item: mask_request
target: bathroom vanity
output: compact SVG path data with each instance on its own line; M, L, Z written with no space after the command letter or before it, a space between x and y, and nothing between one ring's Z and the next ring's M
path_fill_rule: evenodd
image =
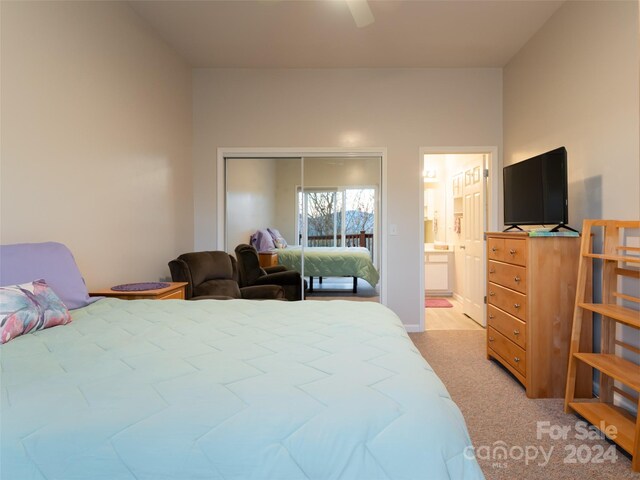
M453 262L453 251L450 245L448 249L443 249L446 245L425 244L424 254L425 270L424 277L425 293L428 296L452 296Z

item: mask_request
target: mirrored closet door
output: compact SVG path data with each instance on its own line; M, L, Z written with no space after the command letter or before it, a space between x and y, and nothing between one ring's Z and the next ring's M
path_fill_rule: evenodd
M276 266L300 272L306 299L334 299L379 301L380 293L381 221L381 158L368 156L307 156L282 158L225 158L225 249L234 256L236 245L251 243L259 252L260 264L264 267Z

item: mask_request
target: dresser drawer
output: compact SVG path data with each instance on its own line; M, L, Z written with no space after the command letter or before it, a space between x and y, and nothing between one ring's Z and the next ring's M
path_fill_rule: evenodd
M494 305L506 312L526 322L527 300L527 296L520 293L501 286L490 282L488 285L488 304Z
M517 291L521 293L526 293L526 268L521 266L514 265L495 261L489 261L488 272L488 277L489 281L509 288Z
M526 323L512 316L493 306L489 305L487 307L488 325L496 330L523 349L526 349Z
M489 260L493 260L504 261L504 256L505 238L498 238L490 237L487 241L487 254Z
M524 350L515 344L491 327L488 327L487 334L488 346L498 354L503 359L524 376L526 376L526 354Z
M503 260L506 262L522 266L526 266L527 250L527 245L525 239L505 239L504 241Z

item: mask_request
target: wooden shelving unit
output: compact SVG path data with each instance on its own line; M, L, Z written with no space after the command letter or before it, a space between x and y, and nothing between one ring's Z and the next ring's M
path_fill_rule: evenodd
M640 221L584 220L572 331L565 398L565 412L578 414L597 427L602 428L609 438L632 456L632 470L640 473L640 415L633 416L627 411L614 404L614 392L637 404L640 413L640 365L625 359L616 353L616 346L640 354L639 348L616 339L616 323L640 330L640 298L617 291L620 277L639 279L640 247L624 246L626 229L640 229ZM576 399L576 374L579 363L586 364L600 371L600 399ZM601 344L600 353L580 352L580 337L584 322L590 322L593 313L601 314ZM602 303L587 303L590 294L587 290L592 274L594 260L602 262ZM595 228L603 228L603 253L592 253L592 236ZM614 385L616 381L634 390L635 396ZM634 308L622 305L622 301L635 304Z

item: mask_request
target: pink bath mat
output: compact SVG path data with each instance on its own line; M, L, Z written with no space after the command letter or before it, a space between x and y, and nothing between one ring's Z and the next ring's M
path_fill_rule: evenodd
M448 300L441 298L425 298L425 307L428 308L452 308L453 306Z

